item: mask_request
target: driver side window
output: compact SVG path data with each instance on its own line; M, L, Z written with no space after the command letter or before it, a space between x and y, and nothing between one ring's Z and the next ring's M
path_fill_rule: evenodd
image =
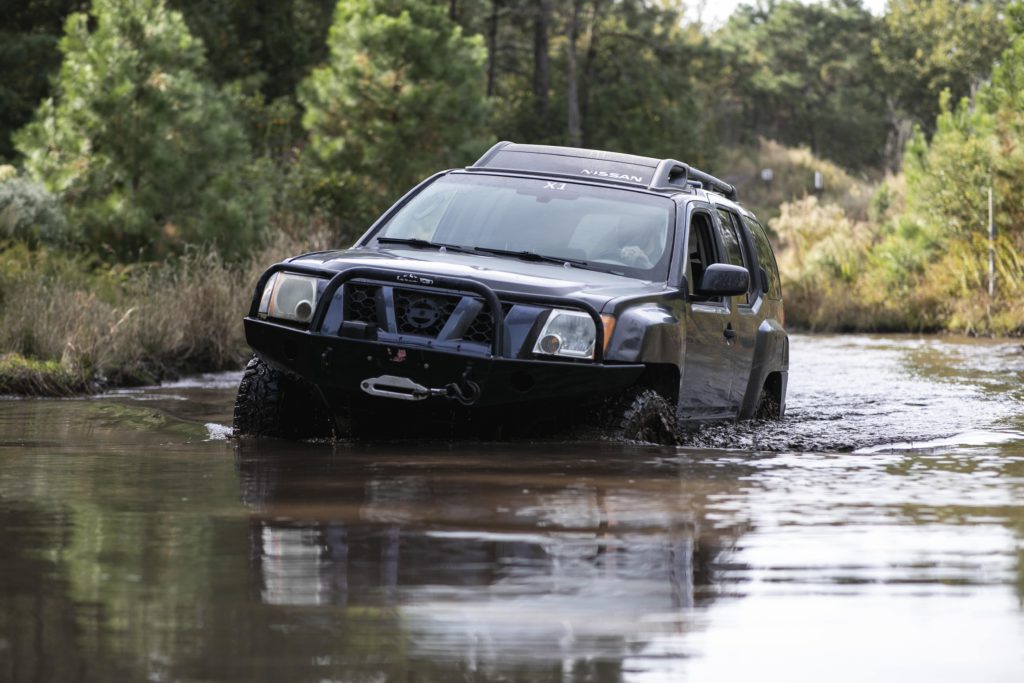
M688 240L688 252L686 266L686 275L690 297L692 301L699 302L722 303L722 298L704 296L697 293L705 269L710 265L719 261L714 238L711 218L709 214L702 212L694 212L691 218Z

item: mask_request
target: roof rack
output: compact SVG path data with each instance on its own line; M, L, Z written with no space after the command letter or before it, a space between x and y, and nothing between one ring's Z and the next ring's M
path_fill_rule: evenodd
M587 177L609 183L643 187L653 191L685 191L694 187L717 193L735 201L737 196L735 187L713 176L674 159L660 159L605 151L565 147L521 144L502 141L494 145L473 165L466 169L472 171L492 170L515 172L527 172L560 177Z
M672 159L665 159L659 162L649 187L652 190L677 190L691 186L695 186L724 196L734 202L737 198L737 192L734 186L718 178L682 162Z

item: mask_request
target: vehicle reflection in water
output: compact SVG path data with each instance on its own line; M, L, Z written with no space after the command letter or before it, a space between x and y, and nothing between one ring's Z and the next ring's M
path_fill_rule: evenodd
M618 669L622 660L659 636L693 628L693 607L706 605L720 590L715 574L749 524L723 515L708 519L707 494L730 495L734 485L680 478L679 462L672 451L604 445L544 447L481 447L477 454L425 451L421 448L372 457L297 454L243 442L237 455L244 500L250 508L253 569L263 603L281 606L324 606L397 610L411 656L461 660L470 667L511 661L549 665L560 661L570 671L587 661Z

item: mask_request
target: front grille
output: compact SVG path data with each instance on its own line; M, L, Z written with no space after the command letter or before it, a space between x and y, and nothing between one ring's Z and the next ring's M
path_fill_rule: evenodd
M437 337L460 301L460 297L428 294L414 290L395 289L394 294L396 321L399 333L433 337Z
M480 310L463 334L461 339L488 345L492 343L494 327L495 328L493 316L486 307ZM507 317L513 305L508 303L502 303L503 315Z
M344 298L344 319L349 322L358 322L373 325L384 332L437 339L463 298L481 301L477 296L462 297L456 294L438 293L416 289L392 288L392 301L385 301L385 289L378 285L351 283L345 285ZM493 317L485 303L457 340L489 345L493 342L495 328ZM395 329L390 329L385 312L393 303ZM511 308L511 304L504 304L503 309L506 315Z
M492 340L494 327L493 318L489 312L482 310L475 316L473 321L465 331L462 336L463 340L476 342L484 344L490 344Z
M379 287L364 285L350 284L345 286L345 296L344 317L346 321L361 322L379 326L377 297L380 291Z

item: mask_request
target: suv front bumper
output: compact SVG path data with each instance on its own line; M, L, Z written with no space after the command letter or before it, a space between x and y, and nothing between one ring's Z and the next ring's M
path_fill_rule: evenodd
M402 377L424 387L437 388L468 380L476 384L480 391L473 405L483 407L564 399L589 400L613 394L635 383L645 369L644 364L607 364L469 355L391 342L360 340L307 331L248 316L244 321L247 342L267 363L299 376L316 385L330 398L369 398L361 387L364 381L383 376ZM429 401L444 401L439 396Z

